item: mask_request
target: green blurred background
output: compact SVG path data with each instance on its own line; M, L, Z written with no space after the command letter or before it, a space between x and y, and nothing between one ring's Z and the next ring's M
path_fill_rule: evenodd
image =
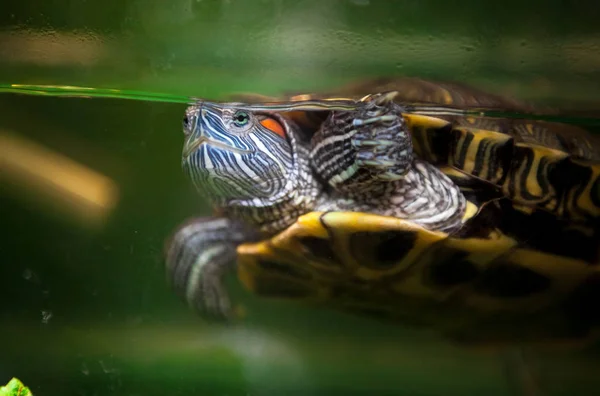
M229 282L236 299L244 305L249 315L244 323L230 327L209 326L198 319L171 293L165 282L161 254L165 238L186 217L209 213L206 204L196 196L180 172L182 105L107 99L57 98L0 94L0 168L1 270L0 383L17 375L37 395L278 395L285 394L514 395L522 386L507 375L504 354L458 349L421 330L403 328L287 303L260 300L241 290L232 277ZM595 113L600 103L600 12L594 1L428 1L322 0L318 1L250 0L52 0L2 0L0 17L0 84L68 85L133 90L218 99L238 91L272 94L290 90L309 91L368 77L400 75L464 82L486 90L560 108L571 113ZM530 356L529 362L548 395L593 394L600 386L597 352L542 351ZM79 169L80 178L97 182L89 185L64 170Z

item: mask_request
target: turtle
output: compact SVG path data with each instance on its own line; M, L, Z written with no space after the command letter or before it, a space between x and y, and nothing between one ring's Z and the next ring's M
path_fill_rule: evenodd
M213 204L215 216L189 219L177 228L165 246L166 274L174 290L205 319L227 321L236 317L221 277L233 271L248 290L265 297L290 299L436 330L454 341L470 343L586 339L600 326L600 145L592 134L573 126L534 120L481 115L481 109L497 108L520 112L532 110L524 104L456 84L402 79L355 84L332 93L288 95L278 98L246 95L244 101L198 101L187 107L183 121L184 143L181 166L202 197Z

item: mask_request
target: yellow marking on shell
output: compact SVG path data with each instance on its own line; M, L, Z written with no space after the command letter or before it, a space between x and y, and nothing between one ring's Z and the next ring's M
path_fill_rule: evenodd
M508 176L502 188L504 194L522 203L535 203L551 199L556 197L556 192L553 186L547 182L548 190L545 192L539 181L540 176L544 180L548 181L548 168L541 170L541 161L544 159L548 161L546 165L548 167L551 163L555 163L567 157L568 153L542 146L525 143L518 143L514 145L516 150L530 151L533 155L530 167L527 170L528 161L521 160L518 167L511 168ZM521 187L523 178L524 178L526 191L528 195L534 196L534 198L525 197ZM510 189L511 181L514 188L514 194L510 194Z
M447 249L469 253L463 258L481 270L485 269L492 261L513 249L517 246L517 241L492 229L486 238L460 238L448 237L431 246L419 256L415 266L412 270L411 274L395 282L392 287L394 291L402 295L442 301L448 298L465 286L461 285L442 288L430 285L427 281L425 269L434 264L440 257L440 253Z
M600 164L589 161L575 160L571 160L576 164L587 167L591 170L591 176L581 193L576 197L567 200L567 210L571 213L575 214L582 210L591 216L595 217L600 216L600 208L594 203L593 196L595 196L596 200L600 200L600 191L593 191L596 182L600 177ZM574 194L576 193L573 189L570 194ZM580 218L583 216L575 216Z
M412 134L413 148L416 153L424 159L434 162L438 161L436 154L430 145L430 140L428 134L433 130L444 128L449 125L449 122L442 119L423 115L408 113L403 113L406 124ZM421 144L423 141L423 147Z
M242 286L251 292L258 294L262 294L260 285L271 284L278 284L280 289L300 289L308 291L306 295L302 297L303 301L312 303L330 300L330 292L329 288L321 285L317 279L300 279L282 274L271 272L260 267L259 260L264 260L274 262L294 268L301 267L307 270L309 269L304 266L306 258L302 256L295 257L289 253L283 256L278 252L273 249L272 241L269 240L256 243L248 243L240 245L237 250L237 274ZM278 298L287 298L279 293Z
M530 135L534 135L534 128L533 124L529 123L527 123L523 125L523 129Z
M428 129L438 129L447 126L449 122L440 118L432 117L424 115L417 114L411 113L402 113L409 127L418 126Z
M330 240L330 236L327 230L322 224L320 219L324 212L311 212L307 214L299 217L298 221L279 234L272 238L272 245L279 250L285 251L290 258L296 263L306 261L306 248L299 242L298 238L306 236L321 238L329 241L334 251L339 252L335 241ZM330 264L336 260L333 257L325 262L320 261L324 259L317 257L311 257L309 263L305 265L305 269L310 271L317 277L337 277L347 269Z
M480 167L480 172L477 176L481 178L495 183L503 177L501 168L495 175L490 174L493 165L491 155L493 149L506 143L511 137L503 133L467 127L459 127L454 129L455 136L458 135L454 146L450 151L449 164L469 174L475 174L476 167ZM489 142L482 157L480 156L483 141ZM463 163L459 163L459 160L466 149ZM467 137L472 137L471 141L467 143ZM478 160L483 162L481 165Z
M559 214L563 210L559 208L559 202L557 198L553 198L546 202L543 208L544 209L552 213L558 214L560 216L563 214Z
M508 264L527 268L550 279L551 283L548 289L522 297L506 298L500 298L472 292L465 293L465 304L480 311L486 312L487 315L504 312L536 312L555 303L559 299L571 291L594 272L599 272L595 266L591 266L584 261L576 259L523 248L513 250L491 262L487 265Z
M465 212L463 217L462 220L463 224L465 222L476 215L479 209L475 204L467 200Z
M538 251L529 249L516 249L510 257L511 262L518 264L531 270L546 276L550 279L554 280L552 288L562 294L571 290L582 282L587 277L593 273L599 272L597 268L582 260Z
M442 89L441 88L440 93L442 97L441 98L444 104L451 104L453 103L453 99L451 94L448 90Z
M305 233L322 238L328 238L328 233L321 223L320 219L324 212L312 212L299 217L297 222L288 229L291 231L300 230L302 229Z
M458 169L453 166L447 165L437 167L446 175L456 178L463 179L471 179L472 177L471 175L467 175L464 171Z
M354 212L330 212L325 215L323 220L335 234L334 243L335 250L342 257L352 274L361 279L370 281L396 274L405 270L431 245L445 238L447 234L441 232L431 231L408 221L392 217ZM388 269L375 269L357 261L349 254L352 250L349 245L350 240L349 235L361 231L380 233L386 230L398 230L415 233L417 237L408 254Z
M557 162L567 157L569 155L564 152L542 146L534 145L536 146L530 145L528 146L533 147L534 157L531 169L527 179L527 188L530 194L542 196L543 192L542 188L539 184L537 177L532 177L538 174L540 166L540 162L543 158L548 159L550 163ZM555 195L554 188L550 187L551 193L546 196ZM547 180L548 176L547 172L543 175ZM523 144L516 144L517 148Z
M241 244L237 249L237 259L238 263L237 268L237 272L238 278L246 289L253 291L257 290L255 273L262 271L258 267L256 257L269 257L273 254L267 242L262 242L260 243L253 243Z
M292 101L298 101L311 100L313 97L313 95L309 94L298 94L300 95L295 95L290 97L289 99Z
M475 238L460 239L456 238L448 238L446 242L446 246L454 249L471 252L467 257L468 261L474 264L480 269L484 269L484 267L497 258L513 249L518 245L517 241L512 238L498 232L493 231L488 235L489 239Z
M514 209L522 212L529 215L533 214L536 210L536 207L534 206L522 204L516 203L518 202L513 202L513 205L512 205Z

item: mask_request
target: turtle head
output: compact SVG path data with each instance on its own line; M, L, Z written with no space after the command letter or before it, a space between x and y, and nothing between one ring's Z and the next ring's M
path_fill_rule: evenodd
M294 195L298 195L304 184L309 183L310 173L308 162L304 163L298 141L295 126L279 114L255 110L246 110L240 105L203 102L188 107L183 122L183 129L185 137L182 159L182 165L185 173L189 176L199 193L207 198L215 205L222 208L271 208Z

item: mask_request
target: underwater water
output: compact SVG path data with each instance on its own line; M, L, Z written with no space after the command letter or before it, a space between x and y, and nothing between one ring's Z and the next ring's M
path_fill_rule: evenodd
M411 395L466 394L519 395L519 385L507 380L504 354L500 351L465 350L444 341L426 330L403 327L293 303L260 299L241 289L232 276L227 284L248 314L243 322L230 326L207 325L195 316L171 291L165 281L161 252L166 238L177 224L190 216L210 214L210 209L198 198L180 171L182 104L98 98L63 98L2 94L0 104L6 115L2 121L2 191L0 207L4 233L2 247L2 323L0 337L3 341L0 371L3 377L17 376L37 394L119 394L160 395L168 389L170 394L321 394L386 392ZM551 394L567 394L581 388L581 395L600 384L594 374L600 367L600 360L594 352L569 350L534 353L528 361Z
M211 213L206 203L197 196L179 168L182 144L181 121L187 96L219 99L236 92L276 93L330 88L347 81L384 75L404 75L464 82L497 93L561 109L563 121L598 129L600 102L600 36L592 2L566 6L561 1L547 2L542 8L509 1L485 6L470 1L459 7L439 2L337 1L175 1L71 2L66 0L45 3L6 1L0 36L0 178L1 260L0 384L18 376L36 395L275 395L386 394L409 395L521 395L526 387L519 379L524 374L506 375L506 352L462 349L426 331L280 301L261 300L242 289L233 276L227 282L235 300L242 303L247 314L244 322L231 326L206 325L168 289L161 256L166 237L186 218ZM587 395L600 388L598 348L537 351L527 355L527 370L533 370L546 395ZM130 100L117 90L112 97L52 97L50 86L78 86L141 92L140 100ZM19 95L11 84L39 85L38 95ZM516 354L509 369L521 374L523 363Z

